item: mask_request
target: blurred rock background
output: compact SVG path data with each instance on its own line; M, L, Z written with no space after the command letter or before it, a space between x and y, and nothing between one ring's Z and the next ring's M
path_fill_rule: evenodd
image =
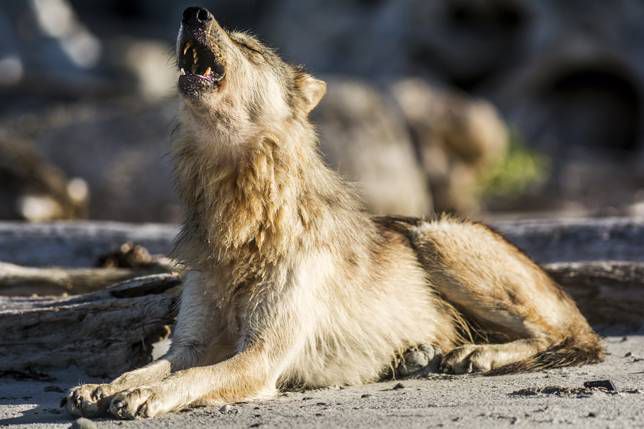
M644 78L644 2L636 0L539 0L202 0L226 28L249 30L277 49L289 61L302 64L329 82L329 93L312 117L319 126L322 151L328 162L359 188L371 212L418 215L444 211L477 217L563 215L644 215L644 127L642 103ZM173 45L182 9L194 2L162 0L3 0L0 4L0 218L31 220L88 218L139 222L180 220L180 211L173 191L168 153L176 108Z

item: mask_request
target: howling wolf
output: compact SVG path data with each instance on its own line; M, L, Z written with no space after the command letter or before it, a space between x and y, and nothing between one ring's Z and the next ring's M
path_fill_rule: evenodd
M199 404L221 404L272 397L278 389L290 386L315 387L375 382L409 350L425 346L441 352L440 370L452 373L505 373L600 361L603 353L600 341L570 298L535 263L485 225L442 217L435 220L368 216L349 187L323 163L317 149L317 138L307 116L325 94L325 83L280 59L274 52L247 34L225 31L207 9L194 7L185 9L177 42L178 88L182 101L173 152L177 187L185 208L185 221L176 245L176 256L188 266L171 348L166 355L145 367L124 374L109 384L78 386L69 393L66 406L73 415L93 416L105 413L121 418L151 417Z

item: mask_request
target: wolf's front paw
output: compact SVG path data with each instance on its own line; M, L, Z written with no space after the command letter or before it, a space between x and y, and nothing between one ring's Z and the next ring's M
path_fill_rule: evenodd
M446 373L458 374L477 373L486 372L492 369L493 365L493 350L489 350L489 346L481 345L475 345L471 344L456 348L445 355L440 367L440 371Z
M81 416L86 417L95 417L106 412L108 403L106 390L103 385L95 384L87 384L81 385L71 389L67 396L63 399L63 403L70 414L77 417Z
M123 419L148 418L165 412L162 408L162 402L160 396L153 387L143 386L130 389L117 393L113 398L110 404L109 411L113 416Z

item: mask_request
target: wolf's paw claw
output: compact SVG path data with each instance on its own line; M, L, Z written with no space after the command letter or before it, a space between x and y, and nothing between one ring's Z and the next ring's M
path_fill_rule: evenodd
M454 374L459 374L480 373L489 371L492 367L492 363L490 357L490 353L488 353L484 346L472 345L467 345L456 348L445 355L440 365L440 372Z
M148 387L136 387L138 388L129 389L116 394L112 400L108 411L114 416L123 419L147 418L152 417L160 413L160 401L152 388Z
M105 395L100 385L92 384L87 384L85 385L81 385L71 389L67 396L63 400L60 404L65 406L69 413L77 417L95 417L101 413L101 409L99 403L105 396Z

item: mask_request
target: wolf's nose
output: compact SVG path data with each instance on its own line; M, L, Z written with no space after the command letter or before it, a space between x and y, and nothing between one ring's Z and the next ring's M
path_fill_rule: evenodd
M207 9L198 7L189 7L184 10L182 18L182 23L185 25L199 26L203 26L210 21L214 19L214 17Z

